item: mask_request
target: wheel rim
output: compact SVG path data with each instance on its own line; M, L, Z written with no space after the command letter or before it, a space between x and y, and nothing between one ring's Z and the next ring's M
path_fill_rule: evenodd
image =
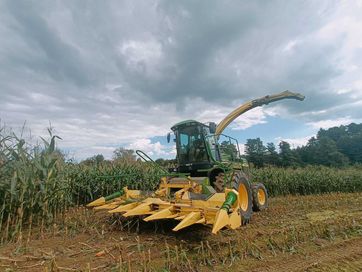
M261 205L264 205L266 201L266 195L264 190L260 188L259 187L257 194L258 200Z
M248 210L249 202L248 192L246 187L245 184L240 184L238 191L239 195L240 203L240 207L243 211L247 211Z

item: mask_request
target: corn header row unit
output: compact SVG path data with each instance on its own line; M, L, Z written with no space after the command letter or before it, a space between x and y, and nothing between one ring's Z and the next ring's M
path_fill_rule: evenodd
M212 225L212 233L216 234L221 229L225 227L235 229L249 222L253 211L262 211L268 206L268 196L267 191L263 183L251 183L247 163L240 155L239 146L237 140L222 133L231 122L250 109L284 99L291 99L304 100L304 95L287 91L281 93L264 97L247 102L233 111L218 124L212 123L205 124L192 120L188 120L175 124L171 129L175 137L174 140L177 152L177 167L171 171L163 170L165 175L161 178L158 190L150 192L125 188L121 191L108 196L97 199L87 205L97 210L106 210L111 214L120 214L124 217L141 216L144 221L149 221L165 219L174 219L180 222L173 228L174 232L194 224ZM144 160L153 163L158 167L144 152L137 149L136 153ZM166 137L170 143L171 132Z

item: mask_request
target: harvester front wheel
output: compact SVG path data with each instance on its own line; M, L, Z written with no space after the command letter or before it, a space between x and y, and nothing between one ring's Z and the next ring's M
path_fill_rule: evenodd
M251 187L252 188L253 204L253 211L257 211L256 212L266 209L268 205L268 194L266 188L263 183L253 183Z
M243 225L248 224L252 215L252 194L250 184L245 174L239 171L238 171L234 173L233 178L233 189L235 189L239 194L239 213L241 217L242 226Z

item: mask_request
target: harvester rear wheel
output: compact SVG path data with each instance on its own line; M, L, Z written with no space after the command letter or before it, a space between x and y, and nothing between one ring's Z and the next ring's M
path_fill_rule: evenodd
M252 188L253 204L253 211L257 211L256 212L266 209L268 205L268 194L266 188L263 183L253 183L251 187Z
M233 189L235 189L239 194L239 209L238 211L241 217L242 226L243 225L248 224L252 215L252 194L250 184L246 175L240 171L236 171L233 176Z

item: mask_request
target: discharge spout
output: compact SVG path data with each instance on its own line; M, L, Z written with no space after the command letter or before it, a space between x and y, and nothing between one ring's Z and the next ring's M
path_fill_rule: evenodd
M270 95L265 96L261 98L252 100L246 103L245 103L237 108L228 115L217 125L215 133L217 135L222 134L222 133L227 126L238 117L248 111L254 108L274 102L285 99L295 99L300 101L304 101L305 96L299 93L296 93L288 91L285 91L278 94Z

